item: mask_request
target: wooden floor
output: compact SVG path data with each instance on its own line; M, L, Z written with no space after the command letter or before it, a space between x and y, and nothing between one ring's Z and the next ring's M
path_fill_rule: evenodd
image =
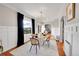
M18 47L15 47L1 54L0 55L1 56L14 56L9 52L11 51L17 48Z
M64 42L55 41L57 42L57 45L59 56L65 56L64 49L63 51L64 46Z
M60 43L62 42L56 41L57 43L57 45L59 56L65 56L64 49L63 51L64 43L65 42ZM15 49L17 48L15 47L1 54L0 55L1 56L14 56L9 52Z
M18 47L15 47L1 54L0 55L1 56L13 56L10 52ZM28 41L24 43L30 42Z

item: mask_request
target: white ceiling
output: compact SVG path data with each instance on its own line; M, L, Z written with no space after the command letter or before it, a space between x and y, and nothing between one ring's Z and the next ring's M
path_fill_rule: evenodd
M64 3L12 3L14 4L11 3L9 4L5 4L8 5L12 8L14 8L18 10L20 10L20 12L23 12L27 14L27 17L29 14L29 17L33 17L39 19L41 18L45 20L44 21L49 21L50 18L50 21L56 19L59 15L59 13L63 11L60 10L65 10L62 8L66 6L65 5ZM42 11L42 17L40 16L41 14L40 12ZM46 20L46 19L47 19L48 20Z

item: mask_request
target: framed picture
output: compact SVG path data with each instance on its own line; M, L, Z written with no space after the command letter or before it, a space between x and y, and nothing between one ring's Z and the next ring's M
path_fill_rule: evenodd
M69 3L68 5L67 3L66 11L67 21L69 21L73 19L74 17L75 19L75 3Z

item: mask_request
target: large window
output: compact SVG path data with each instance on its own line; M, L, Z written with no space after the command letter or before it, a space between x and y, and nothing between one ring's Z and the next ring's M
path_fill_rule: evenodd
M32 27L31 20L31 19L26 18L23 20L24 30L24 34L30 34L31 32Z

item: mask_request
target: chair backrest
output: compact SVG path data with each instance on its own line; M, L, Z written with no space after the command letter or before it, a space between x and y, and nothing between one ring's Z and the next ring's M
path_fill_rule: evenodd
M32 45L36 45L39 44L39 40L35 39L36 38L31 38L30 40Z

